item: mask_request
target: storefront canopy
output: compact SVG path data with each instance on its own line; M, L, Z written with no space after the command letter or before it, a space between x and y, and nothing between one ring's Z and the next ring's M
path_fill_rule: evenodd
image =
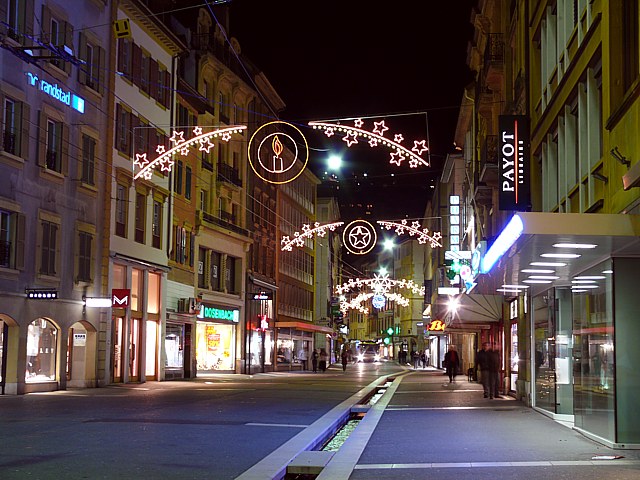
M579 275L586 270L611 257L640 257L640 215L614 214L587 214L565 213L528 212L515 214L517 229L512 229L510 237L518 236L486 274L481 274L478 279L478 284L473 293L510 296L526 290L530 295L535 295L551 287L563 286L567 287L581 282ZM489 248L485 256L499 243L500 236ZM609 270L603 270L602 275L611 274ZM513 231L519 231L518 235L514 235Z
M331 328L313 324L304 322L276 322L275 325L276 328L290 328L297 329L303 331L319 333L332 334L334 330Z

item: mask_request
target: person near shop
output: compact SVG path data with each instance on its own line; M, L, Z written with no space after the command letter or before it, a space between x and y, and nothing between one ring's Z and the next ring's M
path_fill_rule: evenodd
M483 388L484 398L488 398L490 390L490 379L491 377L489 372L490 366L490 345L487 341L482 344L482 349L477 353L476 358L476 370L480 370L480 380L482 384Z
M410 356L411 360L411 364L412 364L414 369L417 368L417 365L419 357L418 353L414 350L412 350Z
M302 370L305 371L307 370L307 352L305 348L301 348L298 353L298 359L302 366Z
M457 352L454 345L449 345L448 351L445 355L443 363L447 374L449 378L449 383L455 382L455 378L457 374L460 364L460 360Z
M350 355L350 351L346 348L344 348L341 354L341 360L343 371L346 371L347 365L349 361Z
M318 364L319 354L317 350L318 349L314 349L311 355L312 367L312 369L314 373L317 373L318 368Z
M489 352L489 398L502 398L500 395L500 377L501 355L498 346L495 342L492 349Z
M420 360L423 370L426 366L426 360L425 351L421 351L420 356Z
M319 367L320 371L324 373L326 371L327 367L327 362L328 356L326 351L323 347L320 351L319 356Z

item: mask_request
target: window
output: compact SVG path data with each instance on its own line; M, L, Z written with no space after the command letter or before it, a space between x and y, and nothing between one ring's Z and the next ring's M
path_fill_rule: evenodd
M116 211L115 215L116 225L116 235L121 237L126 238L127 210L127 195L128 191L127 187L121 184L117 184L116 191Z
M181 264L185 263L186 257L186 231L183 227L177 226L176 229L175 252L176 252L175 257L176 262Z
M88 41L84 31L79 31L79 56L85 63L78 68L78 79L80 83L85 85L98 93L102 93L104 88L105 58L105 50L95 44L95 43Z
M82 182L89 185L95 185L95 180L94 176L95 172L95 151L96 143L95 139L87 135L83 135L82 140Z
M227 257L227 261L225 263L225 286L226 292L231 293L237 293L236 284L236 265L237 259L231 257Z
M141 90L148 93L150 89L149 87L150 81L150 58L147 54L142 54L141 68L140 79L140 86Z
M15 269L22 269L24 265L25 219L24 215L14 212L0 210L0 267Z
M221 263L222 257L220 253L216 252L211 252L210 270L211 288L213 290L219 291L222 289L221 276Z
M62 122L58 122L50 119L47 122L46 160L45 165L47 169L60 173L62 172L62 134L63 126Z
M116 146L117 150L127 155L131 156L131 130L132 124L131 113L127 110L119 103L116 105Z
M124 78L129 78L132 70L131 66L132 58L132 43L127 39L118 39L118 71L123 74Z
M40 273L45 275L56 276L56 244L58 228L56 224L49 221L42 221L42 241L41 256Z
M50 43L57 46L62 44L62 35L60 31L61 27L60 23L56 18L51 18L50 20L49 39ZM62 65L62 61L58 58L53 58L51 61L52 64L60 68Z
M623 4L623 26L622 30L623 38L623 84L625 93L629 89L638 77L639 71L639 59L638 61L639 46L638 5L636 1L625 1Z
M194 261L195 241L195 235L192 231L190 234L189 247L189 264L192 268L194 265Z
M34 382L51 381L56 379L57 353L57 330L52 323L43 318L39 318L28 325L27 336L26 382Z
M8 27L7 35L11 38L21 43L24 39L24 33L32 33L33 27L29 22L33 22L33 0L23 1L25 0L9 0L8 5L8 14L7 19ZM0 21L5 21L3 17Z
M237 125L239 122L238 111L238 107L236 103L234 101L233 108L233 123Z
M183 172L183 165L184 165L182 161L177 161L176 166L175 174L174 189L177 194L182 194Z
M192 193L192 171L191 167L187 166L185 170L185 198L189 200L191 199Z
M77 277L77 281L82 282L91 282L91 265L92 243L93 237L90 233L81 231L79 234L78 268Z
M2 141L2 150L14 155L20 155L21 129L21 116L22 104L6 96L4 103L4 112L2 126L3 124Z
M158 201L154 200L153 205L153 211L152 234L152 246L155 248L161 248L161 237L162 215L162 204Z
M146 200L146 196L140 193L136 193L135 212L135 241L139 243L145 243L145 218Z
M203 248L199 248L198 263L198 267L197 271L198 275L198 288L207 288L206 279L206 271L207 273L206 264L207 250Z
M203 189L200 192L199 209L203 212L207 212L208 201L208 196L207 191Z

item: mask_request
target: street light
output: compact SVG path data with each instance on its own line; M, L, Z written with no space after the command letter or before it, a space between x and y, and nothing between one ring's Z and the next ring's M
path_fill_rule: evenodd
M342 162L342 158L340 156L336 155L332 155L328 158L327 162L328 168L331 170L339 170L341 166Z

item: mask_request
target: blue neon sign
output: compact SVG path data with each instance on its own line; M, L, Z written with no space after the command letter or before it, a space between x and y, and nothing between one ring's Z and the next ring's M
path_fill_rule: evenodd
M70 92L65 91L56 84L52 84L43 79L39 79L37 75L27 72L29 85L34 86L51 97L81 113L84 113L85 109L85 100L82 98Z
M515 243L525 229L521 217L518 215L514 215L510 221L497 238L481 260L481 266L480 273L487 274L494 265L507 250Z

